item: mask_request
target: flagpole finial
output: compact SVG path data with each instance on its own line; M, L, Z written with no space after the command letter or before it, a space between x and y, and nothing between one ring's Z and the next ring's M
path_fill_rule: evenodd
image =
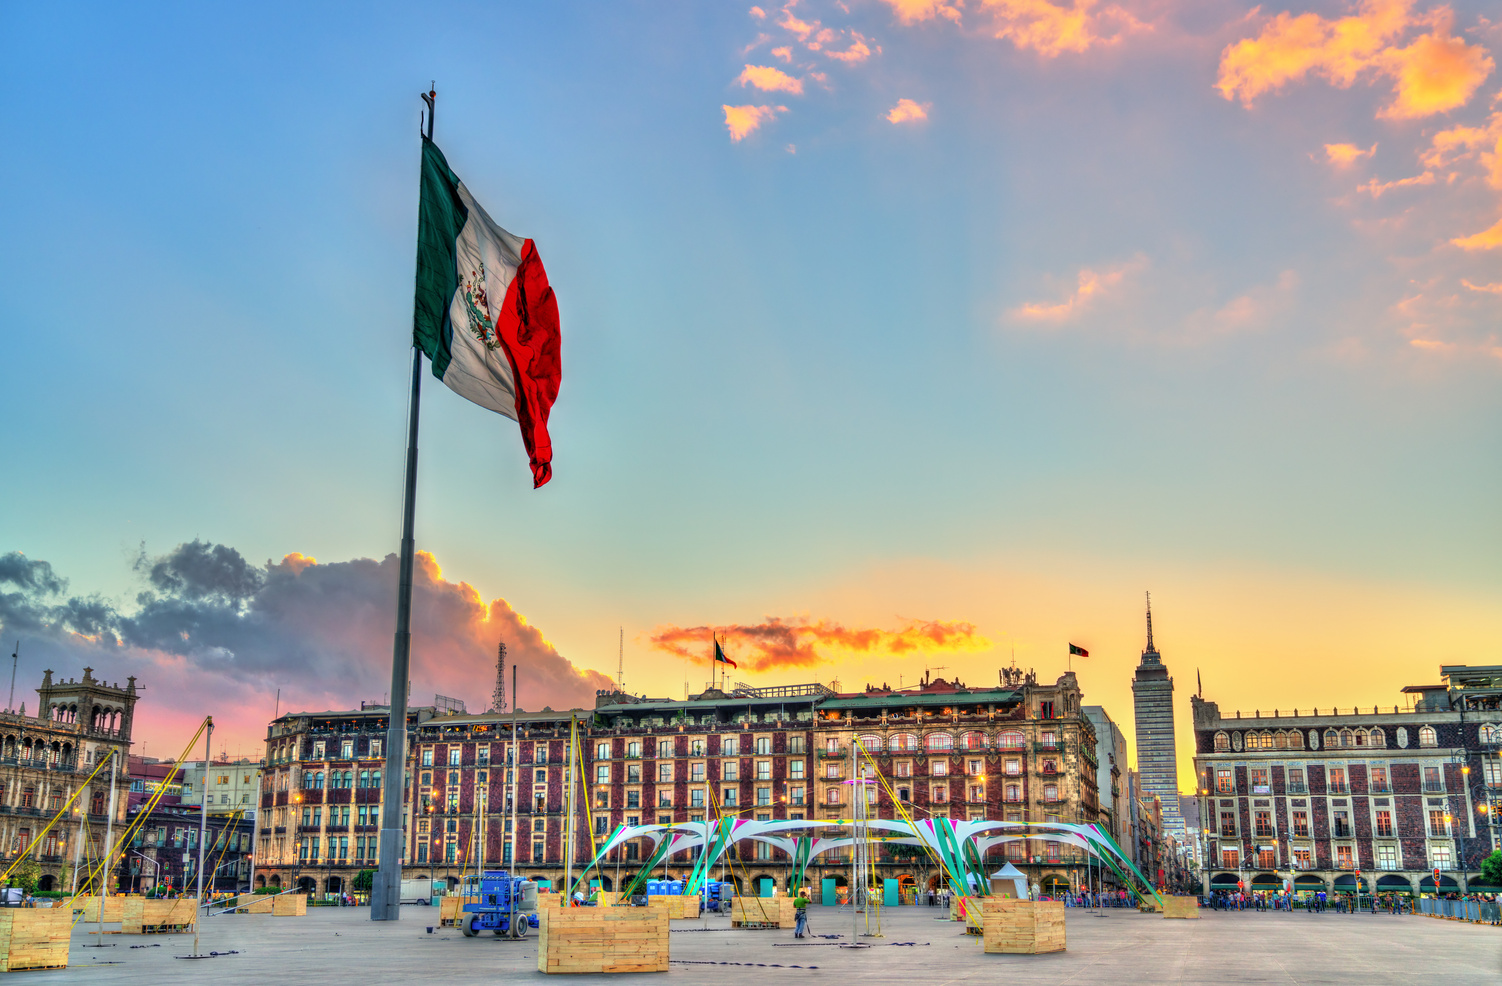
M425 135L428 140L433 140L434 115L436 96L436 83L432 82L430 86L430 91L419 94L427 107L425 123Z

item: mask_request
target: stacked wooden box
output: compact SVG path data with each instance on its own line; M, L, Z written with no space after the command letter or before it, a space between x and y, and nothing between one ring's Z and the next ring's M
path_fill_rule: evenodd
M1164 898L1163 915L1165 919L1199 919L1198 897L1188 896L1169 896Z
M299 893L277 896L273 898L273 908L272 912L274 916L305 916L307 911L307 894Z
M254 914L273 914L275 899L272 895L261 895L241 894L237 900L237 911Z
M121 919L122 931L127 934L144 934L185 932L192 929L197 913L197 901L193 898L162 900L133 897L126 898Z
M666 904L670 919L698 918L700 914L701 897L697 895L649 895L648 900L649 905Z
M47 908L0 908L0 971L63 968L67 966L73 915L71 909L66 907Z
M669 953L669 908L659 903L646 907L595 907L573 908L547 907L539 909L538 970L550 974L651 972L668 970Z
M80 915L79 920L87 922L97 922L101 920L100 914L101 900L103 903L103 923L119 923L123 918L124 897L112 896L107 898L90 895L83 895L73 899L72 910Z
M765 929L793 928L795 924L795 909L793 899L785 896L768 898L756 897L732 897L731 908L732 928Z
M463 908L465 904L480 902L478 897L464 897L456 895L450 895L440 898L440 925L446 927L455 926L464 913Z
M992 897L983 899L984 953L1035 954L1064 951L1066 947L1065 910L1063 902L1019 900Z

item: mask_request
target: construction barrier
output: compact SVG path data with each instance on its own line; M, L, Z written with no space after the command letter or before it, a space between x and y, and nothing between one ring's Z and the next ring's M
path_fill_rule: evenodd
M669 908L658 902L645 907L607 907L563 908L552 906L539 909L538 971L549 974L664 972L668 970L669 948Z
M236 903L236 911L254 914L274 914L275 897L271 895L259 895L245 894L238 897Z
M1166 896L1164 900L1163 917L1167 919L1199 919L1199 905L1197 897L1189 896Z
M276 896L271 898L273 904L272 915L277 916L306 916L308 900L307 894L295 893Z
M81 921L90 922L118 923L122 921L125 897L117 896L104 897L91 895L74 897L71 909ZM100 914L101 902L103 902L103 913L102 920Z
M456 895L451 895L440 898L440 926L447 927L454 927L463 914L463 908L465 904L478 903L480 899L476 896L467 897Z
M0 908L0 971L11 971L66 968L73 920L71 908Z
M796 914L793 899L785 896L767 897L733 897L731 901L731 927L749 930L764 929L790 929L795 926Z
M1437 918L1492 924L1498 924L1502 919L1502 905L1495 901L1455 900L1424 897L1415 902L1417 913Z
M988 953L1015 954L1038 954L1064 951L1066 947L1065 912L1063 902L1019 900L1008 898L990 897L983 900L983 952Z
M121 919L123 934L138 934L175 933L191 931L197 916L197 900L193 898L173 899L151 899L134 897L126 898Z
M667 906L670 919L691 919L700 917L701 896L695 895L650 895L647 900L649 905L663 904Z

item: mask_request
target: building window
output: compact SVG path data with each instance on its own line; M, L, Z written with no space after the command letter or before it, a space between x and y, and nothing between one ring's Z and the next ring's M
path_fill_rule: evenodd
M1223 847L1221 851L1222 868L1227 869L1239 869L1239 850L1235 848Z
M1236 835L1236 817L1234 812L1230 811L1222 811L1220 814L1220 835L1223 837L1234 838Z
M1419 733L1419 745L1422 747L1433 747L1437 745L1437 735L1435 730L1431 727L1426 725L1420 728Z
M659 763L658 783L672 783L673 779L673 765L670 763Z
M1287 770L1288 789L1290 793L1299 794L1307 793L1304 770L1299 767L1292 767Z
M1230 739L1229 734L1224 731L1218 731L1214 737L1214 752L1228 752L1230 749Z
M1329 770L1329 793L1334 794L1345 794L1349 793L1349 789L1346 779L1346 772L1344 768L1340 767L1331 767Z
M1023 733L1019 731L1007 731L1000 734L997 742L998 748L1005 750L1019 750L1024 748L1025 744L1025 737Z
M1217 794L1230 794L1234 792L1232 774L1231 768L1216 768L1216 790Z
M1432 809L1428 812L1429 822L1429 834L1433 837L1449 837L1450 833L1445 811L1441 809Z
M804 786L794 786L789 788L790 799L793 805L801 806L804 804L805 790Z
M931 801L934 803L945 803L948 799L948 788L947 784L937 784L932 786L931 795Z
M705 743L703 739L692 739L689 744L689 756L703 756L705 752Z
M766 756L772 754L772 741L770 737L762 736L755 739L755 754L761 756Z
M722 765L722 770L721 774L722 780L729 781L738 781L738 761L732 760L727 760Z
M978 785L971 785L969 789L969 800L974 803L985 802L985 786L976 784Z
M1443 793L1444 789L1441 768L1437 766L1427 766L1423 768L1424 778L1424 792L1429 793Z
M1396 845L1386 844L1377 846L1377 869L1382 870L1395 870L1399 869Z
M926 738L926 749L930 751L947 751L953 749L953 736L947 733L931 733Z
M766 786L756 787L756 804L763 807L771 805L771 788Z
M1051 783L1043 785L1043 794L1042 801L1051 803L1059 801L1058 786Z
M771 762L764 760L756 761L756 780L771 780Z
M690 806L694 808L703 808L705 803L705 792L703 788L695 788L690 790Z
M1375 834L1379 837L1392 837L1394 833L1393 831L1392 816L1391 811L1378 809L1375 813Z
M1348 870L1354 869L1353 854L1353 848L1349 845L1341 845L1335 847L1336 851L1336 865L1338 869Z
M1006 784L1004 791L1006 802L1021 802L1021 788L1019 784Z
M626 781L631 784L636 784L641 782L641 766L638 764L628 764L626 774L627 774Z
M790 778L802 780L805 775L805 761L796 759L789 761L789 774Z
M1274 834L1270 810L1257 810L1254 814L1254 835L1259 838L1273 838Z
M897 761L894 766L895 777L906 778L911 776L912 769L912 765L911 761Z
M724 789L722 804L727 807L733 807L737 805L738 792L736 788L728 787Z
M610 766L607 764L597 765L597 775L596 784L606 784L610 783Z
M433 751L431 747L424 747L421 753L421 766L425 767L429 767L433 766Z
M967 773L972 776L979 776L983 774L984 770L984 761L979 759L972 759L967 761Z
M935 760L930 762L929 768L931 776L947 776L949 764L947 760Z
M534 764L546 764L548 761L548 753L547 744L543 743L537 743L534 747Z
M1047 730L1040 733L1040 745L1045 749L1052 750L1057 748L1057 733L1051 730Z
M1297 846L1293 848L1293 869L1308 870L1311 866L1311 857L1310 848Z
M1259 848L1257 865L1259 869L1268 870L1276 869L1276 854L1274 849L1268 847L1266 848Z
M1333 835L1337 838L1350 838L1352 833L1348 810L1338 809L1333 811Z
M1250 773L1250 784L1252 793L1265 795L1271 793L1268 768L1251 768Z
M837 787L831 787L826 790L826 803L832 805L836 805L841 803L841 790Z
M1009 758L1004 761L1004 772L1008 775L1018 775L1021 773L1020 760L1016 758Z
M984 733L971 731L966 733L961 736L961 748L968 751L983 751L986 747L986 737Z
M1452 869L1450 848L1446 846L1432 846L1430 849L1431 867L1446 871Z
M1369 771L1371 793L1389 793L1387 769L1384 767L1371 767Z

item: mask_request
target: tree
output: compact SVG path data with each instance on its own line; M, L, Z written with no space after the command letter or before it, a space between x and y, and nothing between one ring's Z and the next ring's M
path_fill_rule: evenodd
M371 892L373 883L373 879L376 871L372 869L362 869L356 876L352 883L352 888L355 892L366 893Z
M1482 875L1487 882L1493 885L1502 885L1502 850L1495 850L1483 859L1480 867Z
M41 874L39 865L34 858L27 856L18 861L10 871L9 881L11 886L23 888L22 889L27 896L33 894Z

